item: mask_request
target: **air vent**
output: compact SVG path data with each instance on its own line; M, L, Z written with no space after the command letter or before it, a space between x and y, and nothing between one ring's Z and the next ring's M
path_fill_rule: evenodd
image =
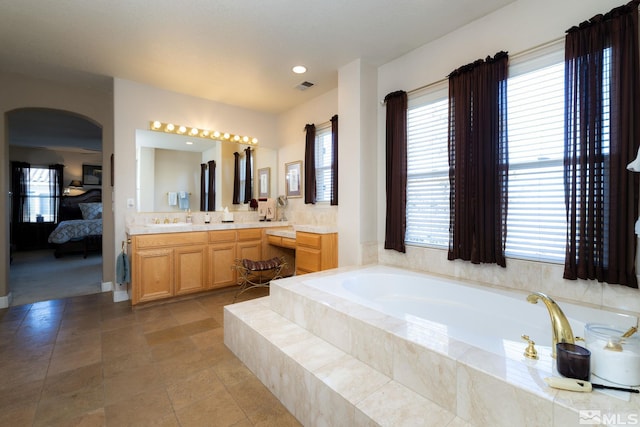
M296 89L303 91L313 86L315 84L307 81L303 81L303 82L296 86Z

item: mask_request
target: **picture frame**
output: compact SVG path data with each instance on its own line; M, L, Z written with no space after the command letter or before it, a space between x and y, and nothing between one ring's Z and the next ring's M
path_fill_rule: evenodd
M102 165L88 165L82 164L82 170L83 186L102 186Z
M298 161L290 162L285 164L285 177L286 197L291 198L302 197L303 192L302 183L302 160Z
M269 166L264 168L258 169L258 198L266 198L270 197L270 170Z

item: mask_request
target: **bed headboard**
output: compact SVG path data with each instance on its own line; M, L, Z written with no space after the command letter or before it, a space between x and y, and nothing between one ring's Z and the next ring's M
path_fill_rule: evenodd
M79 207L79 203L101 202L101 189L91 189L82 194L74 196L64 196L61 198L59 214L59 222L62 221L76 219L82 219L82 214Z

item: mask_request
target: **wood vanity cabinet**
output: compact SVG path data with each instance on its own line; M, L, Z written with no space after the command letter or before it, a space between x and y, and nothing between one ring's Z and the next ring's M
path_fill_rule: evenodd
M262 259L263 229L242 229L135 235L131 237L132 269L132 281L131 296L133 305L140 303L163 299L224 287L236 285L237 271L232 268L236 258Z
M239 229L237 232L237 243L236 258L241 259L262 260L262 229Z
M208 241L206 232L190 232L188 233L164 233L132 236L132 304L157 300L200 291L206 289L207 275L206 251Z
M231 267L236 259L236 230L223 230L221 231L209 231L209 238L208 256L209 274L208 288L211 289L234 285L236 282L236 270Z
M337 237L337 233L321 234L297 231L296 234L296 274L304 274L338 267Z

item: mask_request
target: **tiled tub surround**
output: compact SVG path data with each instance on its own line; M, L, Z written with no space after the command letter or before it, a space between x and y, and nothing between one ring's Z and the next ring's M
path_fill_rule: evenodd
M381 266L345 268L275 281L271 286L270 297L225 307L225 343L258 377L304 425L393 425L564 426L579 425L579 410L599 410L603 414L614 414L620 420L640 415L640 397L623 393L612 395L599 392L577 393L548 388L543 379L556 374L549 343L537 338L538 361L527 360L522 355L526 344L518 337L504 337L502 347L489 351L449 336L444 325L410 316L393 316L339 296L313 286L338 282L342 273L380 272ZM573 321L620 321L620 317L598 310L597 319L580 319L580 315L593 315L593 311L560 302L561 306ZM549 315L540 303L530 308L539 310L539 323L550 330ZM502 296L511 295L515 305L525 301L526 293L496 291ZM489 314L498 308L479 302ZM465 321L479 322L476 312ZM583 335L580 326L573 326L575 335ZM466 284L471 294L476 287Z

